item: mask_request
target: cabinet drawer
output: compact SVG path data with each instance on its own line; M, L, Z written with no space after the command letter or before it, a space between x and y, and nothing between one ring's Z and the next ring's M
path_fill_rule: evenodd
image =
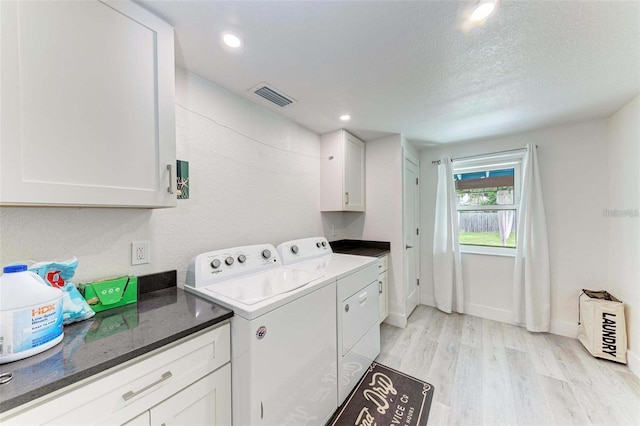
M378 272L381 273L388 270L388 255L381 256L383 257L378 258Z
M48 399L24 412L3 421L3 425L78 425L101 424L121 424L167 398L230 361L230 325L226 324L215 329L202 332L146 354L129 362L122 366L113 368L78 386L71 386L69 390L56 397Z

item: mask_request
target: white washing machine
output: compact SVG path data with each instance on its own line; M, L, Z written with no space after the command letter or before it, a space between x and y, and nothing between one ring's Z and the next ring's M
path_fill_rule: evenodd
M325 278L322 274L282 266L276 250L272 245L262 244L201 253L190 262L185 290L196 294L235 311L231 321L233 423L238 426L269 425L324 425L337 408L337 394L335 378L336 332L335 281L333 277Z
M337 314L337 356L338 404L340 406L380 352L380 331L378 322L379 292L377 258L333 253L328 241L323 237L315 237L285 242L278 245L278 252L284 264L303 271L321 274L328 278L334 276L337 286L336 296Z

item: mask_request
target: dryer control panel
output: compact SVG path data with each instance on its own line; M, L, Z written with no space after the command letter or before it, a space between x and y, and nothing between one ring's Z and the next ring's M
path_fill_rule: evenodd
M277 248L278 252L284 265L288 265L297 262L331 254L333 252L329 243L325 237L312 237L310 238L301 239L280 243Z
M250 274L268 270L282 265L275 247L269 244L254 245L223 249L200 254L191 260L188 268L186 285L194 288L201 287Z

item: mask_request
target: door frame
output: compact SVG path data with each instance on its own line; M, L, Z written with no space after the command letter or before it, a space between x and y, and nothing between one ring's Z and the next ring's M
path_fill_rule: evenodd
M403 187L402 200L403 219L402 228L403 276L405 281L409 279L408 262L405 255L406 251L405 246L407 242L405 239L405 227L410 214L414 214L416 227L420 229L420 202L419 179L417 185L411 185L411 189L406 187L406 170L408 161L412 163L416 166L418 180L420 172L420 162L418 156L403 146L402 150L403 154L402 169L402 183ZM420 235L415 236L413 248L415 256L415 276L419 281L420 275ZM407 197L410 190L415 191L415 208L413 212L408 212L407 205ZM405 307L404 315L407 320L411 313L407 310L408 295L405 290L407 287L403 281L403 295ZM420 287L418 284L416 289L417 295L417 302L416 306L420 304Z

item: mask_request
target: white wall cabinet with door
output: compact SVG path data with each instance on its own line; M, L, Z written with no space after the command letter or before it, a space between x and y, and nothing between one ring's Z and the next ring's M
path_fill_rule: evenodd
M175 99L173 30L168 24L139 6L127 1L94 1L76 2L42 1L38 2L0 1L0 48L2 52L0 75L1 110L0 121L0 205L167 207L176 206L175 183Z
M344 130L340 129L321 136L321 198L320 203L321 211L348 211L365 212L365 143Z
M123 366L115 367L87 380L60 390L2 415L0 421L4 426L21 425L107 425L150 426L190 424L231 425L231 375L230 352L230 325L226 323L216 328L207 330L170 344L168 348L161 348L128 362Z
M379 323L382 323L387 317L389 312L388 301L388 255L385 255L378 258L378 272L379 294Z

